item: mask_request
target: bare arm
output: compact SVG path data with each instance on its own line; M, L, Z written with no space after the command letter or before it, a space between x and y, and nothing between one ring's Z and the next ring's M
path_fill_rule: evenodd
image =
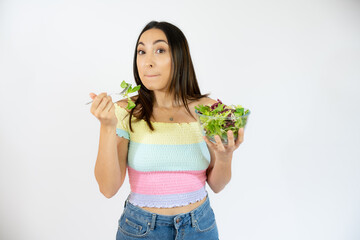
M222 144L219 136L215 136L216 144L212 143L205 136L204 139L207 144L211 157L211 161L207 170L207 180L208 184L214 193L218 193L225 188L226 185L230 182L232 173L231 169L231 165L233 156L233 152L237 149L242 142L244 137L244 133L243 129L239 129L238 138L235 143L232 132L230 131L227 133L229 142L227 146ZM209 104L211 105L218 102L210 98L204 100L205 104Z
M226 185L230 182L231 178L231 165L232 157L227 161L220 161L215 159L215 154L210 151L213 151L209 149L211 154L211 162L207 170L207 180L208 184L213 191L214 193L218 193L225 188Z
M100 130L100 136L98 154L95 166L95 176L99 186L100 191L105 197L110 198L116 194L122 185L124 181L126 174L126 163L128 148L128 140L124 138L118 137L116 134L116 128L109 128L101 125Z
M116 194L123 183L126 175L126 163L128 148L128 139L116 136L116 130L117 118L115 114L115 108L110 96L106 96L106 92L97 96L93 94L92 98L95 99L91 108L91 112L101 121L99 145L97 159L95 165L94 173L101 193L108 198L110 198Z

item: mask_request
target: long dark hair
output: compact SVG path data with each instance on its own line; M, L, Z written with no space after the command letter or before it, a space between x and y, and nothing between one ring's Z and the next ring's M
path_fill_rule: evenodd
M147 124L152 131L154 130L150 120L153 111L154 95L153 91L149 90L143 85L139 76L137 65L137 45L142 34L149 29L158 29L163 31L167 38L171 54L172 61L171 70L171 81L167 90L170 94L174 94L176 104L182 101L187 111L192 115L187 103L187 100L197 100L203 97L207 97L210 93L202 95L199 88L189 50L188 43L184 34L179 28L167 22L150 21L141 32L136 42L133 66L133 71L136 84L142 86L138 92L138 97L135 102L136 106L130 112L129 122L130 130L133 132L131 125L131 119L136 108L137 114L136 118L139 120L144 119L147 123Z

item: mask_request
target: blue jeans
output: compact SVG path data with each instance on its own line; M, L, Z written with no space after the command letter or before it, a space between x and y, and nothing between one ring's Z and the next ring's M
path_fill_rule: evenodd
M124 210L118 222L118 230L116 236L116 240L128 240L141 239L148 240L152 239L161 240L194 240L200 240L204 239L209 240L218 240L218 231L214 212L210 205L209 197L207 195L205 202L193 210L189 212L176 215L162 215L150 212L132 204L127 200L125 201Z

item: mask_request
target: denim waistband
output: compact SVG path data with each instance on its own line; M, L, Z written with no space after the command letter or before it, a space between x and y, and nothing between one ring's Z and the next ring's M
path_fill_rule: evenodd
M151 222L151 227L154 227L155 223L166 224L175 224L180 221L184 224L191 221L193 225L196 223L195 216L200 217L210 208L210 200L207 194L205 201L199 206L191 211L186 213L182 213L175 215L163 215L147 211L137 206L130 203L128 199L125 202L124 206L124 210L125 214L129 214L135 217L143 219L145 221Z

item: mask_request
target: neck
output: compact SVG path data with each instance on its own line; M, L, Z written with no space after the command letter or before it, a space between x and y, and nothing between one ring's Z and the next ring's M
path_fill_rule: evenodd
M154 91L154 95L155 97L154 102L154 106L155 108L166 109L170 110L171 109L177 108L182 106L182 104L176 103L174 99L174 95L171 95L165 92Z

